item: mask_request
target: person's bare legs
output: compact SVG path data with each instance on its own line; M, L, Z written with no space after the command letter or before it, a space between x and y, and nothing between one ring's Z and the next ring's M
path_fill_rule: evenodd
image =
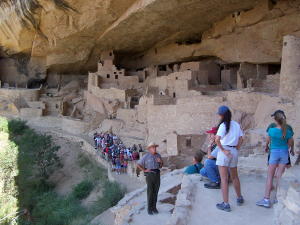
M273 180L276 170L277 166L277 164L270 164L268 167L268 171L267 180L266 184L265 195L264 197L268 199L270 198L271 190L272 192Z
M275 197L277 194L277 189L279 185L281 178L285 170L286 166L286 164L279 164L276 170L276 179L274 188L275 194L276 192Z
M221 187L223 199L224 203L228 203L228 200L229 196L228 198L229 193L228 188L228 167L222 166L218 166L221 179Z
M233 183L234 188L237 196L239 199L242 195L241 194L241 190L240 181L238 175L237 167L233 168L230 168L230 173L231 179Z

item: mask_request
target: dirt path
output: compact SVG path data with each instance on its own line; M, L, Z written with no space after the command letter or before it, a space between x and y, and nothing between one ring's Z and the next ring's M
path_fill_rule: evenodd
M60 151L59 149L58 155L60 158L63 167L55 171L50 178L50 182L51 181L56 184L55 191L61 195L65 195L71 192L73 187L84 179L84 173L80 167L77 162L80 151L81 150L79 145L64 138L58 137L51 134L56 145L60 146ZM46 133L49 134L51 133Z

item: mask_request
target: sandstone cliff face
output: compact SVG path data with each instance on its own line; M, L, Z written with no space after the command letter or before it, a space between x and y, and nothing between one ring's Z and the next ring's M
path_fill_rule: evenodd
M27 1L13 0L13 4L0 4L0 45L7 56L22 53L30 57L27 63L27 75L35 76L47 72L72 73L70 72L85 73L89 70L93 70L99 57L101 50L114 49L120 57L120 61L123 66L134 68L142 67L153 64L162 64L208 56L218 57L229 62L237 62L276 63L280 61L282 36L288 34L300 35L300 17L299 0L282 0L276 1L262 0L258 1L240 0L216 0L212 1L196 0L106 0L25 0ZM18 8L21 1L26 13L22 14ZM28 20L28 15L33 16Z

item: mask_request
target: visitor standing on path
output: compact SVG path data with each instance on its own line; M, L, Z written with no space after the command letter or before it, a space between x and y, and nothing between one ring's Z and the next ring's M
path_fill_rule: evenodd
M266 151L269 151L269 158L268 173L264 198L256 203L256 205L265 207L270 208L271 206L270 197L272 189L276 190L279 184L280 179L285 170L286 167L289 162L289 149L292 156L294 156L294 151L293 147L294 143L293 136L293 131L286 121L286 117L283 111L277 111L273 114L276 125L275 127L270 127L268 130L268 134L266 146ZM273 186L273 179L276 174L276 183L274 188Z
M217 156L216 166L218 164L219 171L221 178L221 186L223 198L223 202L216 205L217 208L228 212L232 210L229 204L228 175L228 170L230 170L230 176L234 186L235 191L237 195L237 204L241 205L245 202L241 194L240 180L239 180L237 168L238 160L238 151L242 143L243 139L242 140L243 133L239 124L231 119L232 115L230 109L226 106L221 106L218 110L218 114L221 118L216 136L216 143L219 150Z
M276 111L270 116L274 118L274 117L279 115L282 114L286 121L286 116L284 112L285 111L280 110L276 110ZM266 145L266 146L265 150L268 154L269 152L267 162L269 166L270 152L270 147L268 142ZM266 132L268 133L270 128L274 128L278 126L277 125L275 122L272 122L267 128ZM291 127L288 123L286 126L287 130L291 130L288 132L291 132L292 136L294 136L294 132L292 126ZM290 141L291 145L291 151L295 152L294 151L294 140L293 137ZM288 162L286 166L286 168L290 168L291 167L291 163L290 156L289 154ZM275 174L276 176L276 173Z
M158 145L152 142L147 146L148 153L145 154L138 162L137 167L142 171L143 171L146 177L147 189L148 214L151 215L159 213L156 207L157 199L160 186L160 168L162 168L163 164L163 162L160 154L158 152L157 154L157 149Z

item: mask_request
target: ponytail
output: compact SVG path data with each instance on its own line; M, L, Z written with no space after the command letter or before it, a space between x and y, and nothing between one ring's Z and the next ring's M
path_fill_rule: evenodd
M226 134L229 132L230 128L231 119L232 115L230 110L229 110L224 113L222 118L220 122L219 121L218 129L219 127L223 122L225 124L226 130Z
M287 128L287 124L285 115L281 113L277 113L274 118L275 120L280 126L282 130L282 139L285 139L286 138Z

